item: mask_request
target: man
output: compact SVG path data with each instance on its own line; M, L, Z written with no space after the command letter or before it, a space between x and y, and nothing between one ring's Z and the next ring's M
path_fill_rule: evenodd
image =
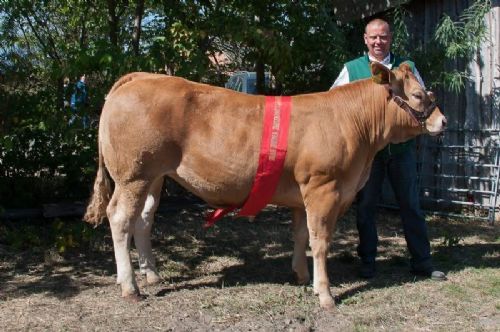
M74 90L71 96L70 101L70 107L72 115L69 121L69 125L72 125L78 117L82 117L82 125L85 130L88 126L89 118L84 112L84 108L87 104L88 93L87 89L86 80L86 76L87 75L83 74L75 85Z
M417 183L415 145L415 139L399 144L390 144L377 154L373 162L369 179L363 189L358 193L357 214L357 225L360 242L357 250L362 262L360 272L360 276L364 278L373 278L376 272L375 259L377 252L378 239L375 218L378 200L385 175L387 175L398 202L407 246L411 255L410 265L413 273L437 280L446 280L446 275L442 272L434 270L430 253L430 247L425 220L419 206L419 201ZM390 52L392 34L388 23L381 19L374 19L367 24L364 35L364 40L368 50L368 54L346 63L332 87L342 85L357 80L371 77L369 66L370 61L376 61L384 65L388 68L398 67L401 62L408 62L421 86L425 87L421 78L412 61L402 59Z

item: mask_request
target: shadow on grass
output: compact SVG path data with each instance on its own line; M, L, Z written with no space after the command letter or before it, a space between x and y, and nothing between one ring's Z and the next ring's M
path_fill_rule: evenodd
M110 243L104 246L102 242L110 242L110 236L104 234L110 230L106 229L95 232L92 241L82 243L76 248L68 248L63 253L59 253L57 243L54 243L54 236L47 233L51 230L46 220L24 220L9 224L10 235L18 233L18 237L26 242L20 244L18 240L12 244L12 238L0 237L0 297L15 298L29 296L35 294L43 294L60 299L70 298L77 295L83 290L108 284L102 277L111 276L116 270ZM81 220L68 219L61 222L70 227L77 223L81 223ZM95 250L97 246L109 248L106 250ZM26 230L28 224L29 234L24 234Z
M81 255L78 261L74 260L66 260L60 263L51 263L51 265L47 265L42 261L32 261L26 265L25 264L29 259L21 257L15 268L9 269L4 268L0 270L0 283L3 289L2 292L4 297L13 298L22 297L37 294L44 294L61 299L69 298L77 295L83 290L110 284L110 282L101 280L95 280L96 276L103 277L110 276L114 273L115 267L113 260L108 257L103 256L97 260Z
M205 206L198 204L187 208L162 210L157 216L153 232L153 246L160 272L168 262L178 262L183 267L174 271L174 276L169 278L170 285L162 284L155 295L160 297L179 290L209 287L220 288L262 283L283 284L296 282L291 271L293 246L290 222L291 216L287 209L273 208L263 211L253 223L245 219L224 218L213 228L206 230L202 228ZM47 248L29 248L21 252L12 250L0 242L0 280L3 296L10 298L42 293L62 299L72 297L89 288L107 286L114 283L115 265L108 225L101 225L96 235L96 241L102 245L68 251L60 262L47 262ZM346 291L340 291L336 298L339 303L358 293L370 289L388 287L421 280L409 273L404 241L393 240L402 236L398 214L388 211L381 211L378 224L380 237L379 250L384 256L377 263L378 273L376 278L361 283L357 275L358 262L355 252L358 241L353 214L351 210L338 224L328 263L329 277L333 287L343 289L346 284L353 285ZM461 222L450 220L433 220L429 225L429 232L433 246L435 265L447 273L467 268L498 267L497 257L493 254L500 250L498 240L498 227L489 226L483 223ZM200 272L200 267L209 262L221 260L216 268L205 272ZM234 263L224 265L223 257L230 257ZM212 277L208 282L201 278L203 273ZM308 258L309 269L312 274L312 259ZM473 237L477 240L472 244L465 240ZM451 238L457 241L446 241Z
M192 234L202 243L194 255L184 251L177 252L166 249L169 245L157 247L166 260L184 261L188 271L195 271L197 267L210 257L230 256L243 263L222 268L218 273L219 277L214 282L189 284L197 275L188 273L180 277L170 279L173 284L178 283L185 285L166 288L157 293L159 297L176 290L209 287L227 287L261 283L270 283L283 284L296 282L291 271L293 244L291 240L290 215L286 208L262 212L255 221L223 219L215 228L204 233L191 226L174 222L169 229L164 231L171 234L181 234L185 232ZM410 267L398 215L390 211L381 211L382 220L379 224L380 236L379 251L385 256L377 262L377 276L369 281L358 278L358 260L354 254L358 241L352 212L339 221L338 230L335 236L328 264L329 277L333 288L339 288L346 284L362 284L337 295L337 301L341 302L359 292L371 289L391 287L426 279L410 274ZM495 227L476 222L461 222L444 220L430 222L430 234L433 244L433 259L436 267L447 273L459 271L468 268L499 267L494 253L499 251L500 247L495 241L498 236L498 231ZM464 239L475 236L480 243L447 245L447 240L451 233L453 237ZM176 235L170 240L185 248L190 242L188 238ZM309 257L308 265L312 274L312 259ZM399 238L398 244L394 239L396 233ZM178 229L179 225L183 230Z

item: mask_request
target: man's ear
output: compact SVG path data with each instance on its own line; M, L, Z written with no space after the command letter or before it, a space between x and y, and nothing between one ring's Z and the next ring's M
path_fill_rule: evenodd
M373 81L378 84L390 84L391 81L394 76L394 74L387 68L383 65L377 62L372 62L370 65L371 68L372 78Z

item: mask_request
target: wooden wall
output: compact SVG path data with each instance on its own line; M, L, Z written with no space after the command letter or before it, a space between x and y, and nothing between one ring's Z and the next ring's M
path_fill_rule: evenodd
M437 139L426 137L419 138L419 148L421 197L424 208L437 211L446 210L459 210L459 213L485 214L483 207L489 204L493 204L491 191L495 189L494 182L499 171L494 165L499 161L495 159L498 148L500 124L500 8L498 0L493 0L490 12L484 18L487 29L487 37L480 49L470 62L456 61L447 64L447 70L467 68L470 76L464 91L458 94L436 91L440 106L449 120L449 129L444 136ZM433 33L444 13L456 20L462 12L472 4L474 0L419 0L409 2L406 7L412 15L411 22L408 26L413 42L423 45L433 42ZM385 190L384 203L393 204L395 200L389 190ZM470 205L459 204L455 202L466 202Z

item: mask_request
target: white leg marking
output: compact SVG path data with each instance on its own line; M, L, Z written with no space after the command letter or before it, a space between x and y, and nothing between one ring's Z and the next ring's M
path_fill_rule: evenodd
M159 202L159 191L163 182L163 178L159 184L159 188L153 185L152 192L147 196L141 216L138 219L135 224L135 229L134 238L139 257L139 261L140 273L146 275L146 279L149 284L157 283L160 281L160 277L156 269L156 263L152 252L151 239L151 229L154 222L154 214Z
M127 216L125 212L120 209L117 209L111 218L110 223L114 246L114 250L117 267L117 283L121 285L123 296L131 295L137 293L138 289L135 280L135 275L134 277L129 253L131 236L127 226Z

